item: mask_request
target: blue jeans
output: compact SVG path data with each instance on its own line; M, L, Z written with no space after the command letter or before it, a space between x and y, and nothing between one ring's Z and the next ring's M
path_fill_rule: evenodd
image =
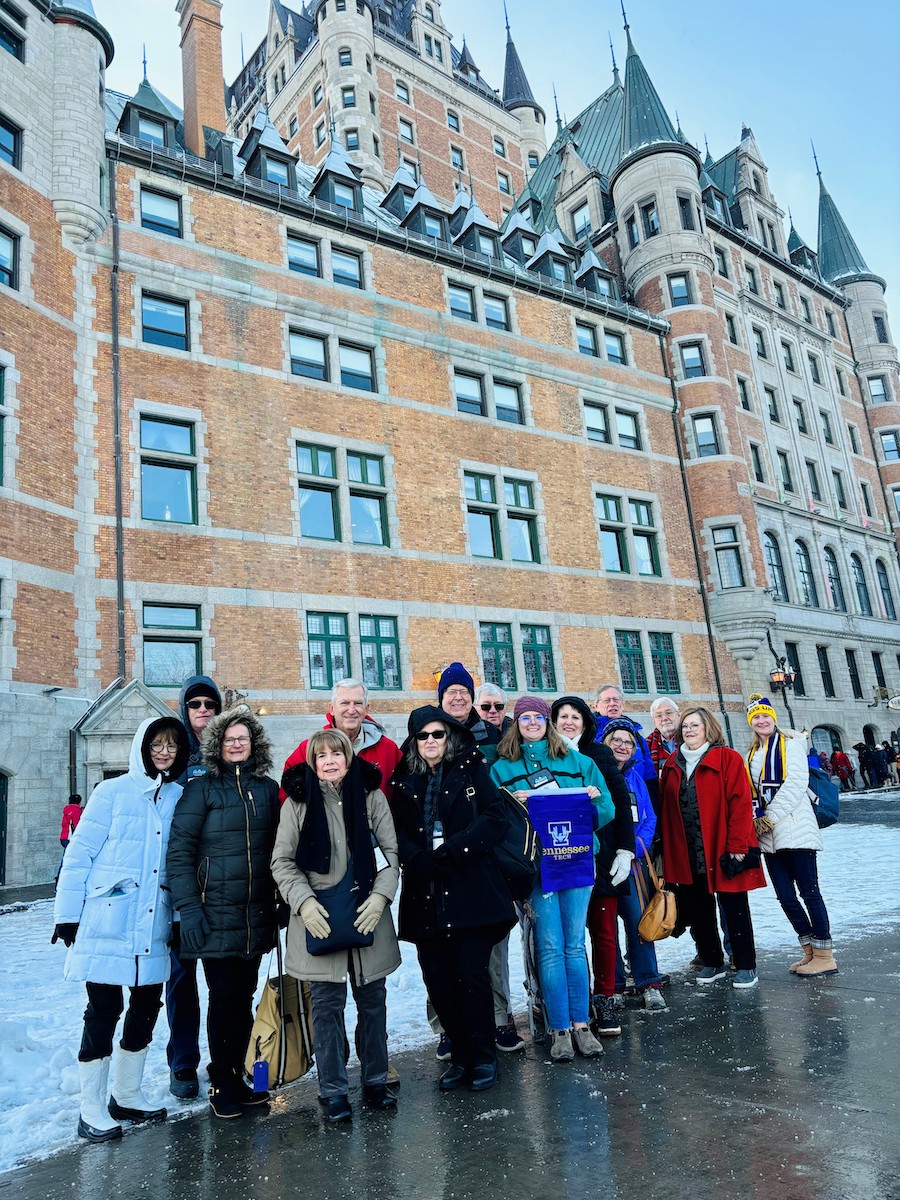
M792 849L764 855L770 878L777 897L786 916L802 943L811 943L819 948L825 948L831 945L829 918L818 884L816 851L807 849ZM806 907L804 908L797 896L798 891Z
M642 911L637 892L633 870L642 868L635 865L629 877L629 892L625 895L618 895L618 914L624 924L630 967L635 987L641 990L648 986L659 986L659 974L654 944L643 940L638 933L638 924L642 915ZM617 952L615 988L617 992L623 992L625 985L624 969L620 953Z
M585 942L586 916L592 888L588 886L544 894L539 886L529 899L535 915L535 936L538 972L547 1018L548 1029L565 1030L577 1023L584 1024L589 1020L589 981Z

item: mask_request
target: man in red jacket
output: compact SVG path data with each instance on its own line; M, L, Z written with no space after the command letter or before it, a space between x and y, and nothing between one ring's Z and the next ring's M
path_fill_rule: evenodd
M355 754L366 761L377 765L381 772L381 788L387 799L391 799L390 779L402 756L398 745L387 736L385 730L369 713L367 686L359 680L345 677L334 685L324 728L333 727L344 733L350 741ZM284 770L306 761L307 738L286 760ZM286 798L283 788L279 793L282 804Z

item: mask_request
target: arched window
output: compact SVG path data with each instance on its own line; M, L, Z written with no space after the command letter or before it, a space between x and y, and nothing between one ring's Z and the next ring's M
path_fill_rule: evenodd
M872 616L873 612L869 593L862 562L855 553L850 556L851 571L856 592L858 609L862 615Z
M819 608L818 595L809 552L807 545L798 539L795 543L795 556L801 603L808 607Z
M776 537L767 531L764 535L764 550L770 586L773 590L775 599L784 602L789 602L789 596L780 549Z
M841 578L836 556L832 548L825 546L824 551L824 559L832 606L836 611L847 612L847 606Z
M338 52L339 66L344 67L352 66L352 50L348 47L341 47Z
M886 565L883 560L879 559L875 563L877 580L879 585L882 603L882 614L886 619L893 620L897 619L895 606Z

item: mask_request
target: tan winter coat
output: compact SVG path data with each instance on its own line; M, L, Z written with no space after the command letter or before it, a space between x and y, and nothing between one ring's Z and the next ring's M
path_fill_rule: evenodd
M320 956L309 955L306 945L306 928L298 913L302 904L317 891L338 884L347 872L348 856L340 795L331 784L322 784L331 849L330 871L324 875L302 872L295 862L300 833L306 814L306 803L289 798L283 806L270 867L277 886L291 913L287 933L286 970L294 977L308 981L341 983L347 981L350 957L359 983L365 983L384 978L399 967L401 958L390 907L399 883L399 863L396 832L386 798L379 788L367 793L366 804L369 826L387 863L376 875L372 892L385 896L389 900L376 927L372 946Z

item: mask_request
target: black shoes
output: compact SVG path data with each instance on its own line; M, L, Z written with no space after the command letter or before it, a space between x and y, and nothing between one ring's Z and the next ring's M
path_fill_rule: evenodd
M251 1107L263 1105L269 1102L271 1094L267 1091L255 1091L239 1074L235 1081L235 1088L236 1098L242 1106Z
M445 1032L441 1034L438 1046L435 1053L435 1058L441 1062L450 1061L452 1052L452 1047L451 1040Z
M465 1067L454 1065L445 1070L440 1077L438 1084L440 1090L445 1091L454 1090L466 1085L470 1080L470 1076L468 1071Z
M500 1075L499 1067L497 1063L479 1064L473 1069L469 1083L469 1089L474 1092L486 1091L491 1088L498 1082Z
M378 1110L391 1110L397 1108L397 1097L384 1085L363 1086L363 1105L368 1108Z
M186 1068L175 1071L170 1070L170 1092L177 1098L183 1100L189 1100L197 1097L199 1093L199 1085L197 1071L191 1068Z
M339 1095L330 1097L320 1097L320 1103L323 1107L325 1121L330 1124L337 1124L349 1121L352 1117L352 1110L347 1095Z

